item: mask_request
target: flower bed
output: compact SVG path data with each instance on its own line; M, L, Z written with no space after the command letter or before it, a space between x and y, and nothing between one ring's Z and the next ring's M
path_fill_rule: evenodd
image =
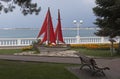
M33 48L33 46L31 45L29 46L22 47L22 50L25 51L32 50Z
M111 44L109 43L105 43L107 44L70 44L71 47L76 48L81 48L94 49L110 49ZM113 47L116 48L118 48L118 44L116 42Z

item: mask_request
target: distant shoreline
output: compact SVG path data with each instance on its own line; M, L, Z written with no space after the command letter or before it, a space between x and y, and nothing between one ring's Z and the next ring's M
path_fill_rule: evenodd
M41 28L39 28L0 28L0 30L37 30ZM88 30L98 30L100 28L88 27L84 27L86 28L82 27L79 29ZM77 28L75 27L66 27L62 28L62 30L77 30ZM55 29L55 28L54 27L54 29Z

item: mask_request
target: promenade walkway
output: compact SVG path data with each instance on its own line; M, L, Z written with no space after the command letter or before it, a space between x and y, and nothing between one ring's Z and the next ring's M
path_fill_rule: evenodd
M87 69L79 70L80 67L69 67L68 70L70 71L81 79L120 79L120 58L117 58L113 59L95 59L98 65L98 66L103 67L109 67L110 69L111 70L106 70L104 71L106 75L106 76L99 75L95 76L93 76L91 75L91 71Z
M79 67L68 67L66 68L81 79L120 79L120 58L116 58L114 59L95 59L98 65L98 66L105 67L110 67L110 70L106 71L108 70L105 71L106 76L105 77L101 76L94 76L96 77L91 76L89 71L83 70L79 70ZM7 55L0 55L0 59L5 60L12 60L25 61L40 62L46 62L61 63L69 63L76 64L80 64L80 61L78 57L55 57L39 56L23 56Z
M80 64L80 62L79 58L75 57L56 57L50 56L52 57L48 56L50 57L46 56L26 56L12 55L0 55L0 59L9 60L14 60L23 61L27 61L40 62L47 62L60 63L67 63Z

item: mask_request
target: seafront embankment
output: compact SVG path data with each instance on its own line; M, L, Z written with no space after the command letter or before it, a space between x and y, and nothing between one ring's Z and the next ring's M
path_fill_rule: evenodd
M109 38L105 37L78 37L80 38L76 37L65 37L63 38L66 44L94 44L98 43L96 44L101 43L110 43ZM36 40L37 42L37 38L0 38L0 47L15 46L19 46L17 47L21 46L25 46L32 45L32 42L33 44ZM118 38L114 40L116 40L116 43L118 43L120 39ZM41 39L43 38L38 38Z

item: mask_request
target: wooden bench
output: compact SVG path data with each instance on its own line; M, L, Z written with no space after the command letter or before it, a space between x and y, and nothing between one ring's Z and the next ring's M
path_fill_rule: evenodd
M83 55L79 55L79 57L81 61L81 65L80 70L84 69L82 68L86 66L90 68L89 69L93 71L92 74L93 76L97 74L98 73L100 73L104 75L105 77L105 72L104 74L103 70L110 70L110 68L108 67L104 67L102 68L97 66L96 62L93 58L87 57Z

